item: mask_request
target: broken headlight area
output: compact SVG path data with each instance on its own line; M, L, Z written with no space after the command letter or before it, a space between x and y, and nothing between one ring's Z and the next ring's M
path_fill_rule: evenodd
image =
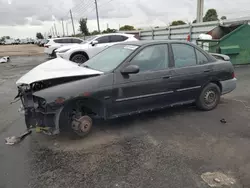
M43 97L34 96L33 93L43 87L37 85L25 86L23 86L23 85L18 87L19 91L19 96L22 102L22 104L19 110L20 112L24 114L25 118L25 121L27 129L38 127L41 128L46 128L47 132L50 132L51 134L55 134L59 133L59 127L56 119L61 105L57 105L49 104L47 103L46 99L42 98Z

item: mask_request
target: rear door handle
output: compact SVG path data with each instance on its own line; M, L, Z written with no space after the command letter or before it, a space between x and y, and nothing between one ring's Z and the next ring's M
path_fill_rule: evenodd
M204 70L204 72L211 72L213 70L211 69L206 69L208 70Z
M164 79L168 79L172 77L169 75L164 76L162 78Z

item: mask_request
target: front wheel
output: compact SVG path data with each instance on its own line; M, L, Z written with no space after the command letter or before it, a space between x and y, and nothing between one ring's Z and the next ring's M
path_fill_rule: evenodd
M74 118L72 121L71 126L73 130L77 135L81 137L85 137L90 131L92 127L93 122L91 118L89 116L85 115L83 116L82 116L78 118Z
M78 54L74 55L71 59L71 61L76 62L74 63L82 64L88 60L85 55L81 54Z
M60 115L59 122L60 129L65 131L68 132L73 133L79 136L80 137L84 137L88 135L92 128L93 122L92 118L85 112L84 112L83 108L79 106L75 103L71 103L66 106L65 106Z
M202 110L207 111L211 110L215 108L216 108L219 103L221 94L220 88L216 84L212 83L210 83L204 87L198 98L196 102L197 107Z

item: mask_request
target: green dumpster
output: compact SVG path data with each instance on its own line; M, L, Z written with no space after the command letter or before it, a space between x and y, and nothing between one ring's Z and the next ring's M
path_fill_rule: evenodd
M206 40L198 39L196 44L210 52L224 54L229 56L233 64L249 64L250 62L250 25L246 24L239 24L237 25L223 26L219 26L207 33L211 35L212 36L212 40Z

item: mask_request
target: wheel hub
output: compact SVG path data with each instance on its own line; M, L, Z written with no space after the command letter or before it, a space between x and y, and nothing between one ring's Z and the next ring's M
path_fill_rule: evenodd
M205 93L205 97L204 98L206 103L209 104L213 103L216 99L216 93L212 90L210 90Z
M80 116L82 117L73 119L72 124L72 128L76 131L81 133L85 133L89 132L90 128L91 130L92 125L92 121L90 117L88 116Z

